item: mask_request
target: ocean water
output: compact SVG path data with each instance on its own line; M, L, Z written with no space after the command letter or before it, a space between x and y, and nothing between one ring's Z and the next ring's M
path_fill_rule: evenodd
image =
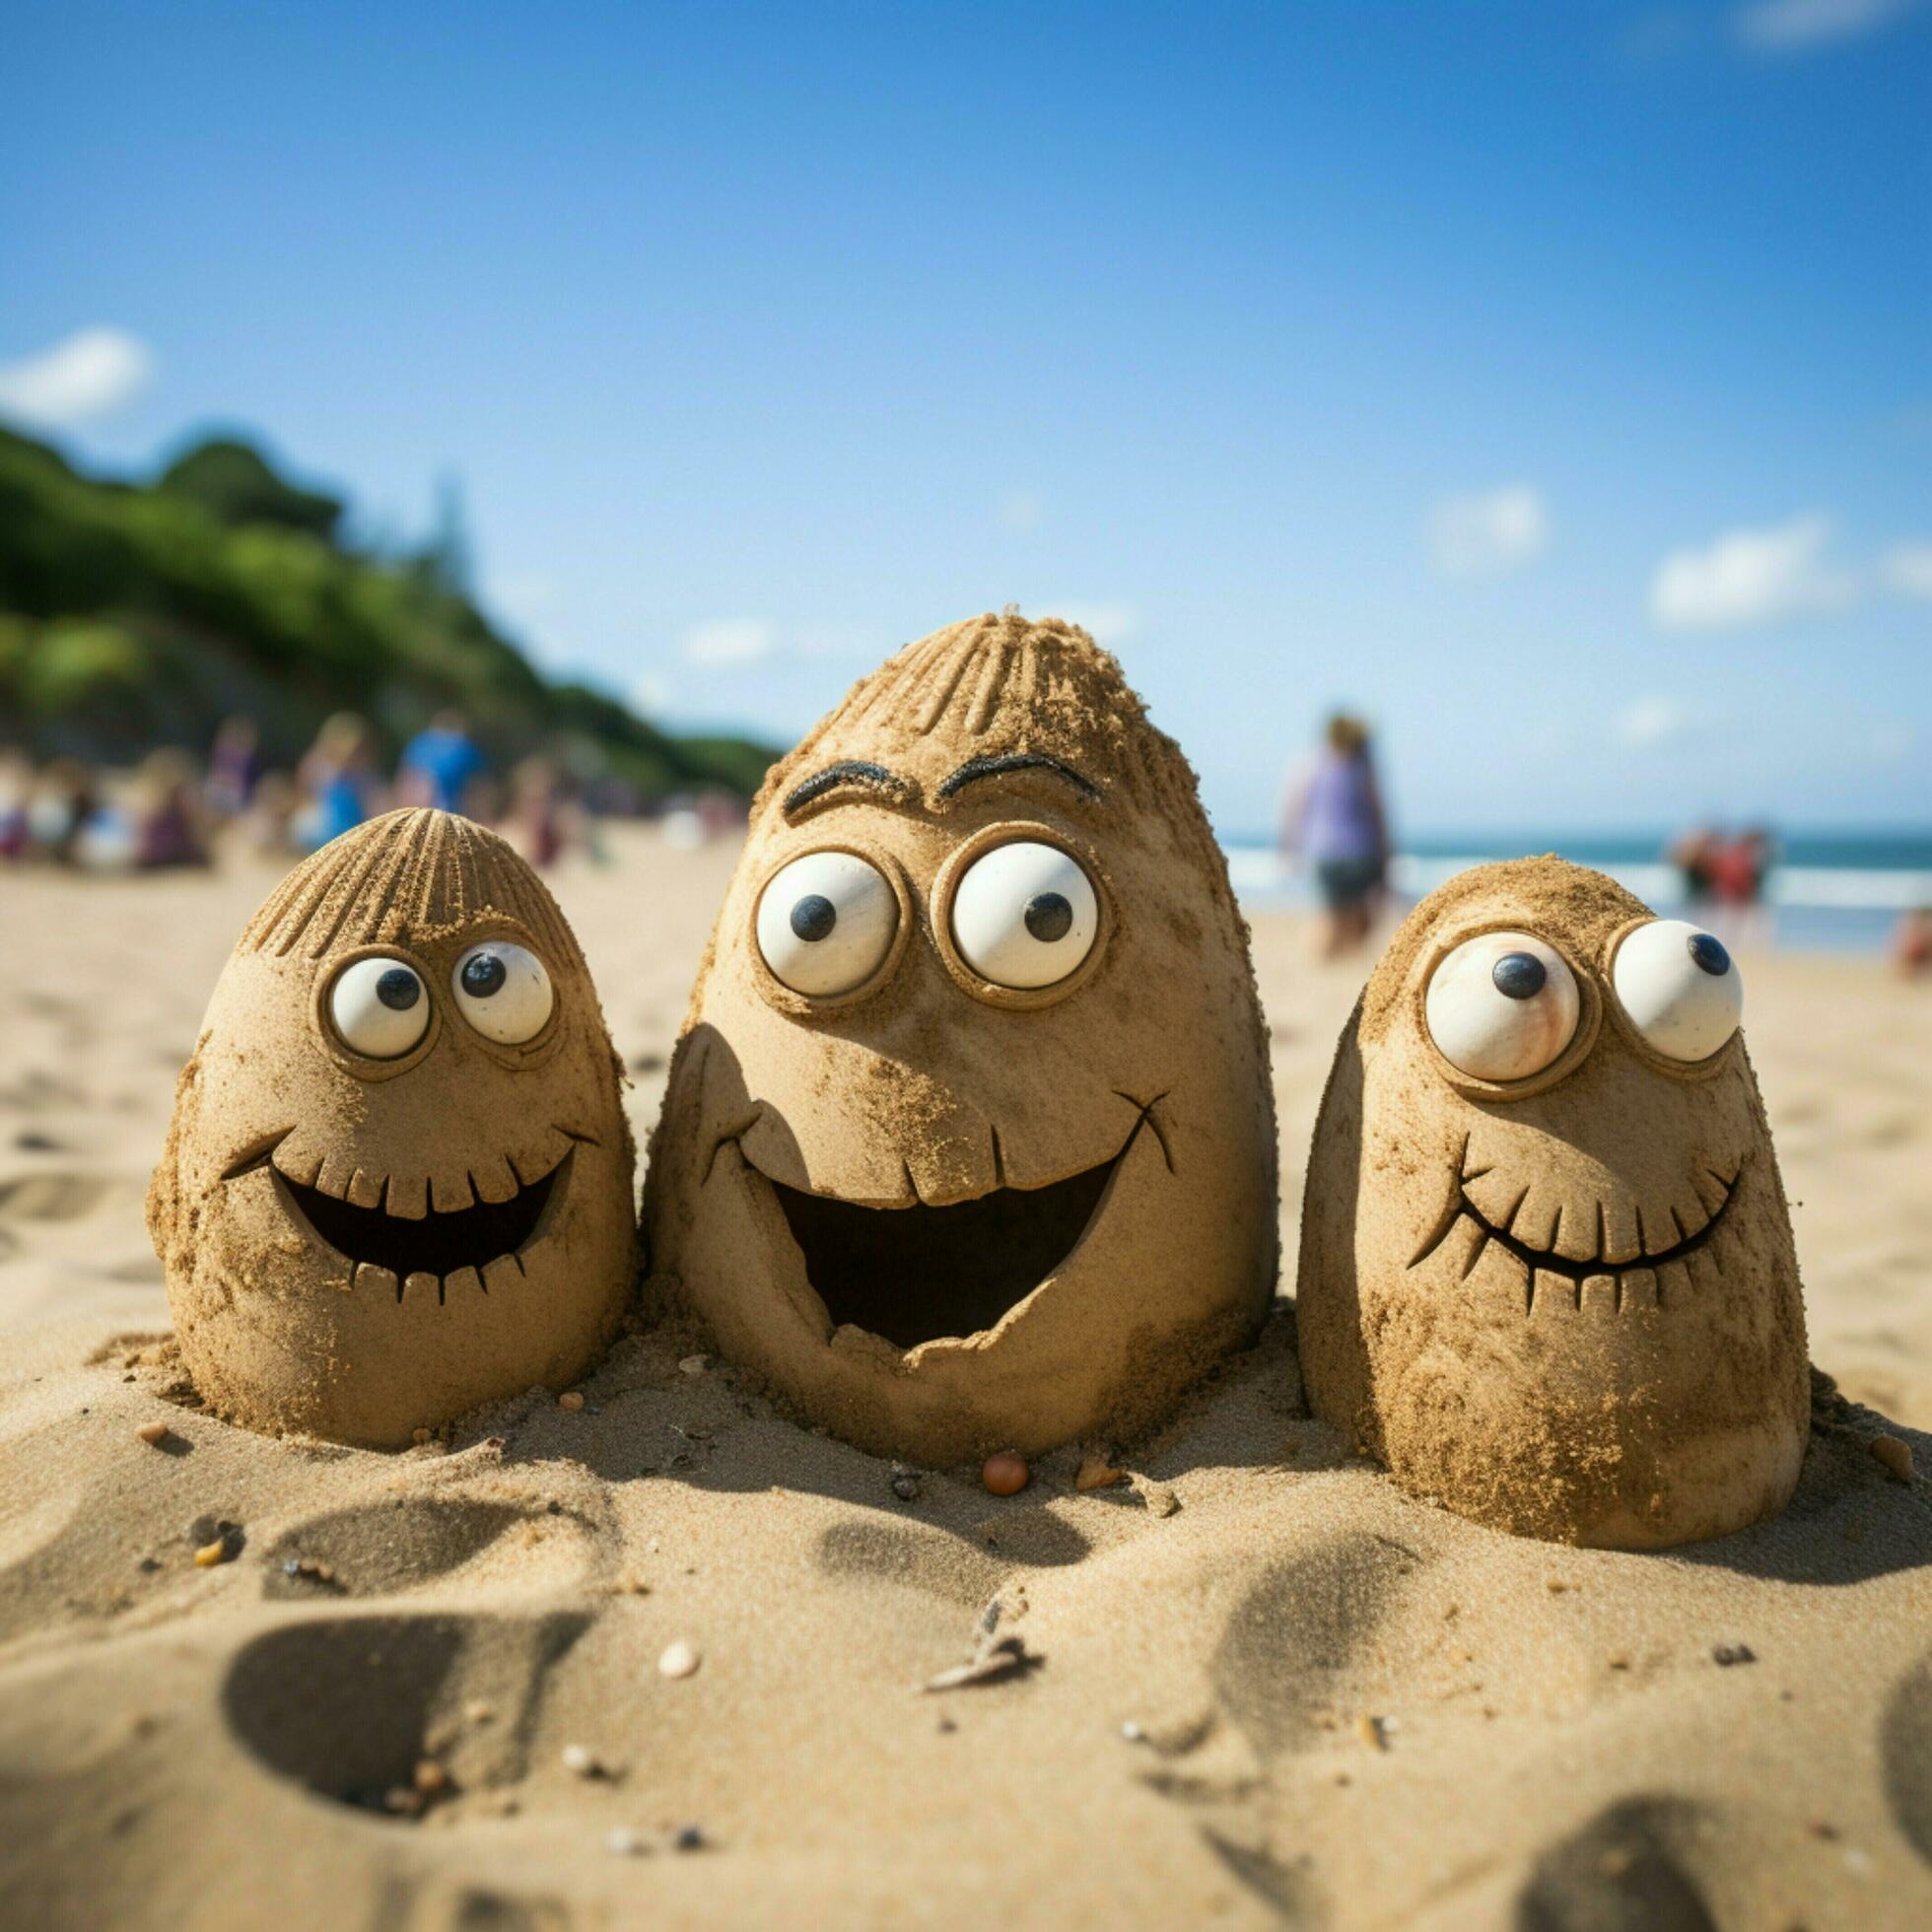
M1694 915L1723 934L1791 948L1872 952L1885 947L1904 911L1932 905L1932 830L1920 832L1830 832L1779 834L1762 911L1740 921L1703 905ZM1432 834L1406 839L1390 869L1390 887L1407 904L1473 864L1549 852L1607 872L1660 913L1686 917L1690 913L1678 870L1663 858L1669 835L1569 835L1546 832L1521 836ZM1316 897L1308 873L1287 863L1270 840L1246 836L1225 841L1233 884L1244 901L1258 906L1313 904Z

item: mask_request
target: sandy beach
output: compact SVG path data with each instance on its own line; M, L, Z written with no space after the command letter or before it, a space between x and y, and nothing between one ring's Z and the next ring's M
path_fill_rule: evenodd
M792 1423L696 1331L628 1332L568 1409L539 1389L397 1455L269 1440L202 1414L176 1356L141 1204L208 991L273 874L242 863L208 875L106 881L39 873L0 876L8 958L0 1115L0 1919L10 1925L507 1927L711 1925L1918 1926L1932 1917L1932 1000L1870 958L1745 954L1746 1027L1792 1203L1819 1394L1800 1492L1777 1523L1665 1555L1589 1552L1506 1538L1406 1497L1304 1409L1285 1278L1269 1330L1144 1440L1069 1445L1009 1500L988 1495L974 1470L907 1471ZM571 862L554 882L598 983L643 1147L733 850L680 853L626 827L606 868ZM1337 1037L1371 960L1318 967L1299 919L1269 913L1253 932L1280 1123L1282 1247L1292 1270L1308 1140ZM1909 1478L1871 1451L1882 1434L1910 1445Z

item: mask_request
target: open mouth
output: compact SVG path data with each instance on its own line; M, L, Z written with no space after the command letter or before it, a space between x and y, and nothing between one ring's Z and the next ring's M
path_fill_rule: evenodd
M976 1199L941 1206L868 1207L797 1190L761 1175L774 1193L804 1261L807 1279L836 1327L849 1325L874 1333L902 1349L990 1330L1066 1263L1097 1215L1110 1180L1152 1113L1148 1103L1117 1154L1101 1164L1039 1188L999 1187Z
M276 1169L275 1181L315 1235L351 1263L391 1272L398 1301L410 1276L436 1276L440 1298L445 1277L474 1268L480 1280L488 1265L507 1257L515 1261L535 1232L571 1158L568 1152L557 1166L505 1201L410 1217L388 1212L383 1207L364 1208L290 1179Z
M1529 1191L1527 1186L1501 1227L1488 1218L1468 1193L1468 1183L1481 1177L1487 1169L1461 1173L1455 1196L1441 1221L1412 1261L1412 1269L1427 1261L1465 1220L1474 1228L1461 1274L1466 1280L1476 1270L1492 1244L1521 1264L1525 1273L1525 1304L1528 1309L1539 1275L1554 1276L1566 1286L1573 1304L1582 1283L1592 1277L1611 1277L1616 1283L1616 1306L1622 1308L1628 1278L1643 1273L1653 1276L1671 1264L1685 1261L1710 1243L1734 1199L1743 1168L1727 1178L1712 1171L1709 1176L1723 1195L1703 1225L1688 1233L1674 1208L1671 1215L1680 1239L1663 1249L1613 1262L1605 1252L1606 1233L1602 1208L1598 1210L1597 1252L1585 1260L1528 1244L1510 1231ZM1661 1280L1656 1297L1662 1302Z

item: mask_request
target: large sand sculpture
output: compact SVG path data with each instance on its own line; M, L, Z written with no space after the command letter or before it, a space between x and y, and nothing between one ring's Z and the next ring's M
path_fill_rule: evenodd
M865 1447L936 1463L1138 1427L1259 1324L1276 1278L1276 1151L1265 1041L1243 927L1185 759L1150 724L1113 659L1070 624L983 615L906 648L865 680L768 777L692 999L650 1162L645 1217L661 1299L698 1312L722 1344L813 1420Z
M619 1106L619 1074L585 960L552 896L528 865L495 834L447 813L393 811L333 842L293 870L247 927L216 987L193 1057L181 1075L169 1141L149 1192L149 1221L188 1366L209 1406L243 1424L390 1447L479 1402L576 1376L612 1335L631 1282L633 1145Z
M1650 1548L1722 1535L1782 1509L1797 1481L1808 1430L1807 1337L1786 1202L1761 1101L1737 1024L1743 1000L1738 969L1715 939L1681 922L1660 920L1609 878L1552 858L1473 868L1422 901L1399 931L1343 1036L1312 1141L1296 1299L1303 1374L1315 1410L1387 1464L1404 1486L1506 1531L1601 1547Z

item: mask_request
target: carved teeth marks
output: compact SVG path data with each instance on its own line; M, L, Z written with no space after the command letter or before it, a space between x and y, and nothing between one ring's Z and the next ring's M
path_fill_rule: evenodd
M500 1263L521 1270L518 1251L537 1235L546 1207L569 1165L569 1142L561 1164L500 1201L480 1199L466 1177L459 1190L439 1188L436 1211L399 1212L395 1177L380 1192L383 1206L371 1205L372 1185L353 1186L340 1196L279 1176L279 1191L289 1211L347 1264L355 1287L379 1293L392 1288L397 1301L426 1299L433 1292L439 1303L448 1304L452 1288L458 1296L487 1293L493 1280L501 1284ZM365 1183L361 1170L346 1170ZM414 1189L407 1205L417 1206ZM463 1199L447 1206L458 1192Z
M1489 1203L1507 1211L1490 1212L1471 1191L1471 1184L1494 1174L1494 1169L1468 1170L1466 1144L1457 1168L1458 1198L1421 1243L1409 1267L1415 1268L1439 1254L1458 1281L1469 1281L1487 1261L1513 1263L1525 1315L1542 1316L1564 1312L1596 1318L1629 1310L1657 1309L1694 1291L1720 1292L1723 1274L1707 1250L1735 1194L1742 1170L1728 1180L1705 1168L1697 1179L1698 1200L1708 1209L1703 1219L1689 1228L1675 1206L1668 1210L1675 1239L1655 1246L1638 1204L1598 1201L1592 1229L1576 1225L1565 1241L1561 1206L1553 1213L1548 1246L1527 1241L1524 1208L1532 1189L1511 1192L1500 1182L1484 1191Z

